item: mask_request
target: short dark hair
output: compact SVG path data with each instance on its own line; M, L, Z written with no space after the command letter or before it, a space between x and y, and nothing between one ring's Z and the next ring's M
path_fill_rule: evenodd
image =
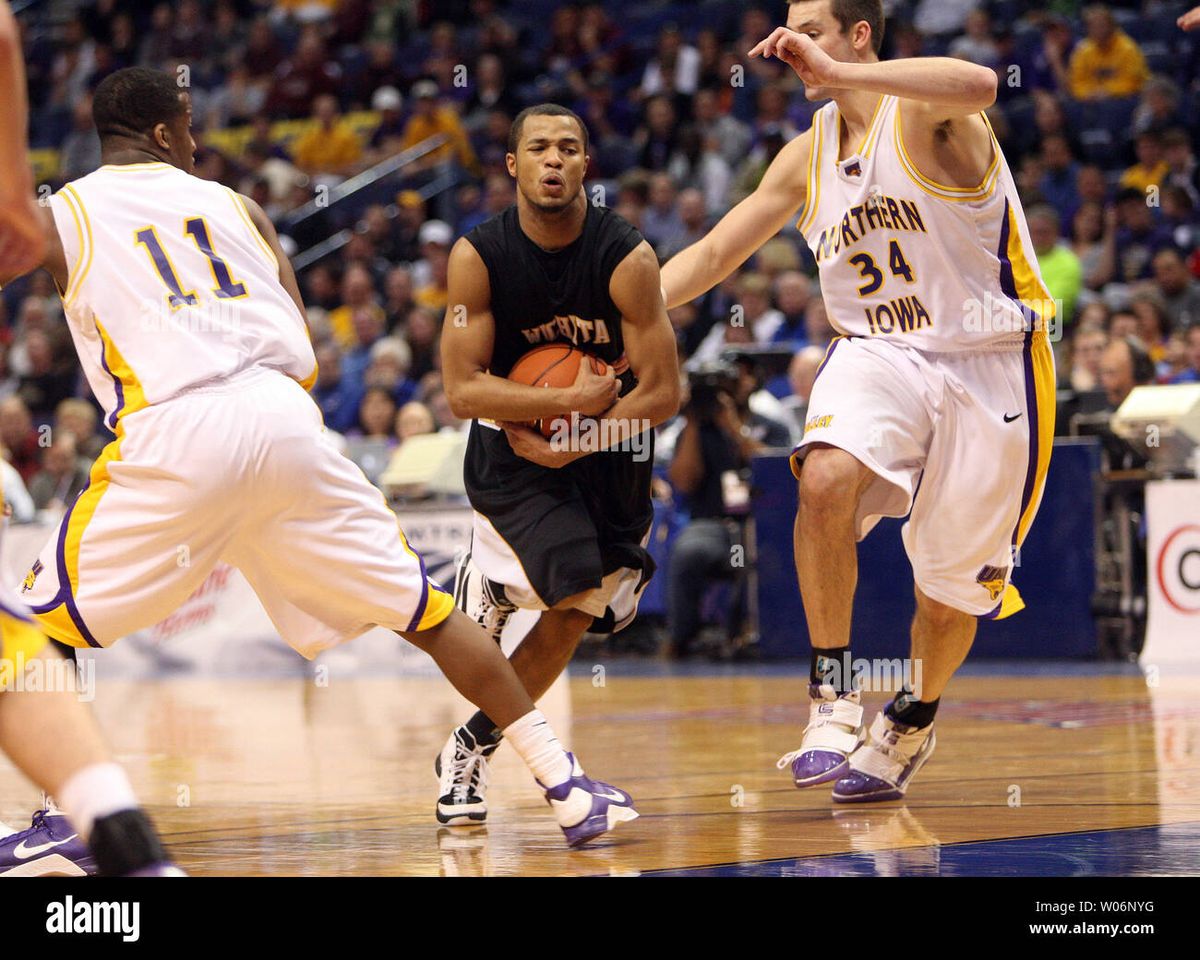
M185 108L180 98L181 90L172 74L142 67L129 67L115 72L104 79L96 88L93 100L93 116L99 138L122 137L136 138L149 135L158 123L170 123L181 115Z
M584 153L587 153L589 142L589 134L587 126L581 117L567 107L552 103L542 103L523 109L514 119L510 128L507 146L508 153L516 153L523 131L524 122L530 116L563 116L571 118L579 127L582 133Z
M831 13L840 25L842 33L847 33L858 21L866 21L871 28L871 42L875 55L879 54L884 34L884 24L885 20L882 0L830 0ZM788 0L790 5L807 0Z

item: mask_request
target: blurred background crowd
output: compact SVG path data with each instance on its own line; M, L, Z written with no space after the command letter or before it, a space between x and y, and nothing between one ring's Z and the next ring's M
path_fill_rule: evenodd
M755 186L782 145L808 127L814 110L789 67L745 54L786 17L786 5L706 0L687 4L645 0L575 3L522 0L189 0L156 4L118 0L48 0L18 4L31 92L31 141L37 182L53 189L99 165L99 144L91 123L91 91L110 72L132 64L172 71L192 94L198 174L252 195L271 216L297 268L321 369L313 394L352 458L386 491L396 452L415 435L462 431L440 387L438 338L447 304L447 253L457 237L515 201L504 158L510 121L523 106L549 100L573 107L590 125L589 196L635 223L664 260L693 242ZM1200 380L1200 83L1200 40L1175 25L1185 4L1161 2L1085 5L1067 0L889 0L882 58L952 55L996 68L1000 93L989 117L1017 179L1044 279L1064 307L1058 355L1060 433L1078 416L1116 408L1136 383ZM750 492L739 481L751 455L798 440L815 371L832 336L811 257L799 233L790 227L711 293L670 313L692 392L681 417L659 429L657 492L675 529L673 582L713 573L713 557L727 556ZM41 272L0 293L0 432L6 493L19 521L70 502L108 437L83 383L52 281ZM703 632L704 611L685 589L670 601L675 650L686 652ZM737 598L725 603L719 628L727 638L741 629ZM689 424L704 427L697 443L679 443Z

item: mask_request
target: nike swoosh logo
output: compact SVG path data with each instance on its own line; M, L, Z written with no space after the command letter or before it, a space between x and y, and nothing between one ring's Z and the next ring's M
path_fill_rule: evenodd
M18 859L27 859L37 855L60 845L67 843L71 840L76 838L78 834L74 834L64 840L54 841L34 846L28 846L26 841L22 841L13 851L13 855Z
M1003 418L1006 423L1010 423L1018 419L1023 414L1018 413L1014 415L1003 414Z
M625 796L619 793L613 792L597 792L596 796L614 801L623 803L627 802Z

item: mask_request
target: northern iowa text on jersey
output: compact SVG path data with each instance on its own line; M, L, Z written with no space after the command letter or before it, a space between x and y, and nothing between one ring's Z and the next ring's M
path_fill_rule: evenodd
M582 343L603 344L611 342L608 326L604 319L587 320L574 315L556 316L548 322L526 328L522 328L521 332L530 344L550 343L561 337L577 345Z
M841 249L851 246L872 230L885 229L895 231L928 232L915 202L882 195L874 195L867 202L850 207L844 214L841 220L823 230L814 246L816 259L819 264L824 258L838 253Z

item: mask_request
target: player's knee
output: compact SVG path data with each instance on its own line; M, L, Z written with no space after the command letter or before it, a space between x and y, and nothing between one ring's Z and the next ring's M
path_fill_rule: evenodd
M918 586L915 591L917 614L931 629L938 631L945 631L964 621L974 619L971 615L927 596Z
M799 487L799 502L806 511L814 511L821 514L839 514L853 511L857 504L858 491L859 463L849 454L836 448L819 448L809 453L800 472Z

